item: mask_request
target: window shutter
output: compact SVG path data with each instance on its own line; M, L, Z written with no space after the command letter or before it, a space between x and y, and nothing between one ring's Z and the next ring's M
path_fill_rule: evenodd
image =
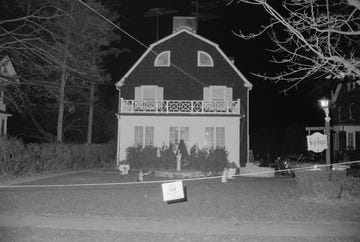
M163 100L163 87L157 87L156 92L156 100Z
M203 100L205 101L209 101L211 100L210 93L210 87L204 87L203 90Z
M233 91L231 87L227 87L226 90L226 95L225 100L228 101L232 101L233 99Z
M142 98L141 91L141 87L135 87L135 100L141 100Z

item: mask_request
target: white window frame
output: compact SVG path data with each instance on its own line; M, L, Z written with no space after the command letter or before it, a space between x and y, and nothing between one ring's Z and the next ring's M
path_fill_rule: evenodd
M205 145L208 149L221 148L225 148L226 139L225 134L225 127L217 127L207 126L206 128L205 126L204 133ZM222 137L218 137L218 134L219 136L221 130L223 130L222 134L224 135Z
M154 66L159 67L169 67L170 65L171 56L171 52L168 50L166 51L162 51L164 52L159 53L155 59L154 64ZM165 59L166 57L166 63L160 63L160 58L164 58L162 57L166 56Z
M134 145L143 147L146 146L154 146L154 127L152 126L135 126L134 129ZM140 131L135 131L138 129ZM137 137L138 136L140 137Z
M214 66L214 62L212 57L211 56L211 55L204 51L197 51L197 66L200 67L212 67ZM209 58L210 63L201 63L200 59L201 55L205 55L207 58L208 60Z
M190 138L190 127L188 126L170 126L169 129L169 146L172 145L179 144L181 139L183 139L186 146L187 146ZM174 143L172 143L172 137L171 137L173 133L172 130L175 130L174 137ZM186 134L187 131L187 136Z

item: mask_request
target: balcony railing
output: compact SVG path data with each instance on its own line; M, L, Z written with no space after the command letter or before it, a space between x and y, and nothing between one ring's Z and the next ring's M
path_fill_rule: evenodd
M121 113L153 113L166 114L173 113L196 114L240 114L240 99L233 101L214 101L192 100L125 100L121 98Z

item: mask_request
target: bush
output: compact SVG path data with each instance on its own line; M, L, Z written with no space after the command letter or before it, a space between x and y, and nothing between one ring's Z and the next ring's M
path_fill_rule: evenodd
M104 167L115 167L116 142L111 142L104 144L93 144L89 145L83 144L47 143L41 144L30 144L24 145L22 141L14 138L0 138L0 175L7 174L17 176L29 173L35 173L54 172L71 170L83 168Z
M228 162L227 155L228 157L228 152L223 148L219 148L211 150L205 148L201 149L200 150L197 146L193 146L190 150L190 154L188 158L189 163L188 167L191 169L204 171L207 172L219 172L221 171L227 166Z
M21 175L26 168L26 164L23 158L25 150L25 147L22 141L14 138L6 138L0 137L0 173L1 175L6 174L15 175Z
M345 171L322 170L318 171L305 170L301 171L295 171L295 176L297 184L304 194L315 197L319 197L327 199L334 199L345 198L350 196L360 198L360 179L352 177L347 177Z
M176 168L176 156L174 152L173 153L173 148L172 146L168 147L167 146L163 146L160 150L159 148L159 156L155 166L156 169L165 169L167 170Z
M350 177L346 177L338 181L341 184L342 188L342 197L353 197L360 198L360 178Z
M218 149L210 150L207 163L206 170L209 171L215 172L217 173L223 171L224 168L227 167L228 163L227 157L228 155L227 150L226 152L225 148L216 148Z
M152 146L142 148L141 146L131 146L126 149L126 158L125 162L129 164L132 168L139 169L176 169L176 156L171 145L170 147L164 146L161 148L152 147ZM208 172L220 172L227 166L228 162L227 158L228 154L224 148L220 148L212 150L205 149L199 149L197 146L193 146L190 150L190 154L184 158L184 163L185 163L182 167L186 169L197 170Z

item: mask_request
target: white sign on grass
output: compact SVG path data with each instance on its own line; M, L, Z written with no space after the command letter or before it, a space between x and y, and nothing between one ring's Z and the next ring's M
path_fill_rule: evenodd
M327 135L324 135L318 132L316 132L311 135L307 136L307 142L308 150L316 152L321 152L326 149L328 148L327 139Z
M163 196L164 201L171 201L175 200L184 199L184 193L182 181L177 181L173 182L167 183L162 184Z

